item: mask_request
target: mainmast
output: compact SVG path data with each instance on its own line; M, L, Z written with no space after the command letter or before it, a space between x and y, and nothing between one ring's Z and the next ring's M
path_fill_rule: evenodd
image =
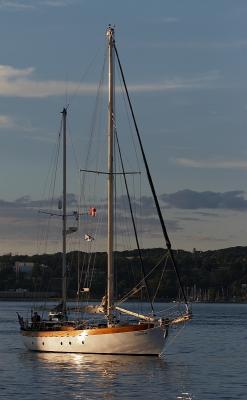
M111 322L113 299L113 283L114 279L113 252L113 126L114 104L114 90L113 86L114 82L114 62L113 57L114 35L114 29L109 25L107 32L108 43L109 69L109 84L108 91L109 89L108 108L108 239L107 252L108 256L107 269L107 311L108 323L110 326Z
M62 296L63 314L65 317L66 313L66 305L67 293L66 258L66 241L67 219L67 209L66 179L66 128L67 110L64 108L62 112L63 132L63 206L62 213L63 223L62 234L63 238L62 259Z

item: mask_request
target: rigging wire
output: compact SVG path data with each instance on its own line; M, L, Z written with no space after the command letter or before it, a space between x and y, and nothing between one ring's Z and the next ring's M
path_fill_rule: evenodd
M153 304L154 302L160 287L161 283L162 280L167 266L168 257L167 256L163 267L163 268L158 284L152 300Z
M104 77L105 73L106 57L107 54L105 49L103 64L101 70L99 84L97 90L96 99L92 117L92 122L88 144L87 149L86 157L84 165L86 171L87 169L93 146L93 141L95 141L99 147L100 145L100 141L95 139L95 137L97 130L97 125L99 122L101 113L100 112L102 105L102 97ZM86 205L85 188L90 189L89 184L87 181L87 175L84 171L82 175L80 173L79 209L81 210L82 204ZM78 271L79 280L78 284L78 288L81 286L83 273L86 273L86 259L85 254L82 260L81 271ZM90 197L95 198L96 184L96 177L93 186L93 191L94 195ZM88 227L89 223L88 217L84 222L83 227L84 229ZM95 256L93 260L94 265L95 263ZM99 150L96 154L100 154ZM78 263L78 268L80 268L79 265L79 260ZM97 159L97 165L98 163L98 157Z
M43 199L53 208L54 199L55 185L59 155L60 144L62 124L60 123L57 138L53 150L50 163L44 185L43 191L41 197ZM41 214L37 212L37 222L38 226L37 235L37 253L44 252L42 253L47 253L48 236L50 231L50 224L51 218L49 217L45 224L46 228L43 227L42 224ZM41 286L44 275L44 269L42 268L41 280L34 282L34 290L42 291L41 290ZM51 289L51 282L49 281L48 285L45 286L45 291L47 296L44 296L44 307L48 299L48 291ZM48 184L49 176L51 176L51 180L49 186ZM45 193L48 187L48 192L46 197ZM41 200L39 210L43 204ZM33 304L33 308L35 308L35 304Z
M74 100L74 98L78 95L80 88L80 87L88 74L92 67L92 66L96 64L95 61L97 57L101 50L102 46L100 45L99 45L94 55L91 60L88 64L86 68L84 73L82 75L77 86L77 87L71 95L71 97L70 101L68 105L71 105Z
M119 69L117 69L118 76L121 92L122 98L124 105L125 111L127 118L129 129L129 130L131 134L130 136L132 140L133 147L135 154L136 159L139 172L140 170L141 172L140 162L137 149L137 146L134 134L133 127L131 123L129 108L126 99L125 92L121 78L121 73Z
M149 271L147 275L138 282L140 283L137 283L136 287L130 291L119 300L117 304L121 304L127 300L131 295L135 293L135 291L138 287L143 285L144 282L145 284L145 279L148 279L159 266L162 261L167 257L167 253L163 255L162 256L160 259L153 268Z
M159 218L167 248L180 286L186 306L188 307L187 297L184 290L178 270L174 255L171 247L171 243L167 232L163 217L161 211L159 203L154 186L153 182L148 165L146 157L143 146L141 140L139 131L135 117L132 105L128 91L122 67L116 46L114 41L114 47L117 58L118 64L120 69L123 82L130 109L134 124L137 136L141 151L146 171L154 200L156 208Z
M179 337L184 329L185 329L186 325L185 323L181 325L182 326L177 327L178 331L176 335L175 334L169 342L168 340L168 343L166 345L166 349L170 347L173 342L178 338L178 335Z
M142 239L143 227L143 218L142 201L142 183L141 176L140 174L139 181L139 209L140 221L140 225L139 230L141 233L140 238L141 236L141 241ZM141 247L143 247L143 242L142 245Z
M142 271L144 283L147 291L147 295L149 300L152 311L154 314L154 310L150 294L150 289L147 281L145 277L146 276L145 269L141 252L137 233L136 226L134 218L133 210L130 197L125 171L122 156L118 138L115 121L113 115L114 125L114 129L116 141L120 159L123 175L126 190L131 218L134 231L134 234L138 251L138 253Z
M48 171L45 181L43 191L41 195L41 199L45 198L45 194L46 190L47 190L49 177L54 175L54 171L55 171L57 167L56 166L58 162L58 158L60 145L61 132L62 126L62 121L60 121L60 124L59 129L57 135L57 139L54 146ZM42 226L41 222L40 213L37 213L37 219L39 226L39 228L37 234L37 251L39 254L41 250L41 246L42 244L43 246L45 242L45 247L42 251L46 252L47 244L47 237L49 229L48 230L49 226L47 226L45 231L41 231ZM53 178L52 178L49 185L47 196L48 200L51 198L51 182ZM42 200L40 202L39 210L41 208L42 204Z
M131 243L132 231L130 231L129 220L129 213L127 216L127 210L129 210L127 202L126 190L124 184L122 174L120 174L118 179L119 187L118 192L122 194L116 199L116 203L120 203L118 208L122 211L115 220L116 224L115 223L115 228L118 233L118 236L121 236L121 242L118 243L122 249L127 250L131 247ZM139 274L137 277L137 272L136 268L133 268L133 264L132 260L128 260L130 266L127 270L129 274L130 281L135 282L140 279ZM115 267L115 274L116 287L117 285L118 278L117 275L118 269ZM119 156L116 152L116 158L119 163ZM116 252L115 258L116 264L118 255ZM120 170L122 166L118 166L118 170ZM116 290L116 297L118 297L118 294ZM130 277L130 271L132 275Z
M123 247L125 245L124 249L130 249L131 245L132 230L130 233L129 224L129 219L127 216L127 209L129 210L128 202L126 194L126 189L123 175L120 175L120 183L122 191L122 195L119 199L119 202L121 198L121 207L124 207L125 213L123 213L122 218L125 223L125 232L123 231L124 225L121 219L121 227L122 239ZM132 147L134 150L135 158L137 162L137 169L139 172L140 178L141 180L140 164L139 160L136 146L136 142L134 139L133 128L130 119L129 110L127 106L126 99L124 92L123 86L121 81L119 73L119 69L117 69L118 76L118 80L120 85L121 92L121 97L123 104L125 112L125 119L128 123L128 131L131 133L130 138L133 146ZM133 173L132 178L132 192L134 196L133 205L133 213L135 216L137 215L136 210L136 204L135 187L136 189L135 180L135 176ZM130 271L132 274L132 281L136 282L137 279L139 280L139 274L137 278L137 274L137 269L133 267L133 263L134 262L130 261ZM121 165L121 160L119 160L119 169L122 170ZM125 161L128 158L126 154L124 154ZM123 154L123 150L121 148L122 154ZM131 166L130 160L128 162ZM131 171L134 168L130 168ZM115 113L116 116L116 110ZM127 173L124 174L127 175Z
M99 115L100 101L102 93L103 84L104 78L104 74L106 62L106 53L105 51L105 55L102 68L101 70L100 79L97 92L95 105L92 117L92 122L88 144L85 162L85 168L83 169L87 170L88 169L89 159L92 153L93 143L94 138L96 134L97 129L96 129L98 121L97 115L98 116ZM81 175L81 185L80 198L79 202L81 206L82 203L86 204L85 188L89 189L89 184L87 181L87 174L88 173L84 172ZM93 190L95 194L95 185L96 181L94 179L94 188ZM100 141L95 140L98 144L98 146ZM97 151L98 156L99 155L100 151Z
M50 197L51 210L54 206L55 196L56 178L57 176L58 166L60 150L61 141L62 125L62 118L61 120L60 128L58 136L57 147L55 156L54 165L52 173L53 177L51 180L48 193L48 197ZM52 216L50 215L48 219L47 220L47 224L46 235L44 239L45 241L45 251L47 251L48 236L50 231L50 224Z
M76 153L76 149L74 143L73 138L71 134L70 126L68 118L67 119L67 130L68 136L70 141L73 154L74 158L77 171L81 170L80 169L78 158Z
M87 149L88 149L85 162L85 169L87 169L87 166L89 161L89 157L91 153L92 144L93 142L93 138L95 134L96 128L97 118L96 118L98 111L99 104L99 100L101 93L103 85L104 78L104 74L106 62L106 50L105 53L105 57L104 55L103 65L101 70L100 79L97 91L96 100L94 109L92 117L92 125L90 131L90 135L88 144ZM82 182L82 187L84 187L84 179ZM85 174L86 173L83 173L83 178Z

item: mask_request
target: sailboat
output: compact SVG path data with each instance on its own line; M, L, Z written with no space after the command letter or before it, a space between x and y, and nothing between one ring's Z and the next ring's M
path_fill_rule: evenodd
M105 297L98 309L104 319L96 319L92 324L92 318L74 319L69 319L69 310L67 298L66 267L66 238L68 233L67 222L66 157L66 131L67 109L62 109L63 139L63 185L62 218L63 223L62 234L63 251L62 262L62 302L54 309L50 311L48 318L44 319L39 317L38 313L34 313L31 320L24 320L22 316L18 315L21 334L27 349L42 352L54 352L131 355L160 355L163 351L170 327L190 320L191 314L176 264L170 241L166 229L140 137L118 53L116 46L113 27L109 26L106 33L108 49L109 71L108 118L108 170L106 174L107 178L108 205L107 254L107 288ZM141 152L160 222L168 253L176 274L184 301L184 310L175 316L163 315L156 315L154 311L148 314L133 311L119 306L114 297L114 256L114 227L114 167L113 163L114 123L114 59L118 61L128 101L136 130ZM133 293L143 287L148 288L147 277L143 268L143 277L139 289L135 287ZM137 239L138 254L140 252L140 246ZM87 240L92 239L88 235ZM123 169L124 179L125 174Z

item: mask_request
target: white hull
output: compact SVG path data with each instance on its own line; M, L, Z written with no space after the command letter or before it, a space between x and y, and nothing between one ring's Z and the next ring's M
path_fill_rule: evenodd
M58 336L56 336L56 332L53 332L47 335L47 332L38 332L22 331L25 346L30 350L35 351L49 352L76 353L105 354L147 355L159 355L162 351L165 343L164 330L159 326L142 330L108 333L99 333L95 334L95 330L82 330L78 330L70 332L57 332Z

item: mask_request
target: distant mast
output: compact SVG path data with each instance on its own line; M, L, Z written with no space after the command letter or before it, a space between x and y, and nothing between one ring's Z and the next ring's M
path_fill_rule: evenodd
M62 207L63 205L62 212L63 223L62 234L63 238L62 255L62 300L63 314L65 317L66 313L67 288L66 265L66 241L67 219L67 196L66 189L67 191L66 184L66 126L67 114L67 110L64 108L62 112L63 132L63 202Z
M113 127L114 105L114 90L113 86L114 80L114 62L113 57L114 35L114 29L109 25L106 33L108 40L109 79L109 84L108 91L109 89L108 108L108 186L108 227L107 262L107 311L108 325L111 325L112 316L113 296L114 269L113 260Z

